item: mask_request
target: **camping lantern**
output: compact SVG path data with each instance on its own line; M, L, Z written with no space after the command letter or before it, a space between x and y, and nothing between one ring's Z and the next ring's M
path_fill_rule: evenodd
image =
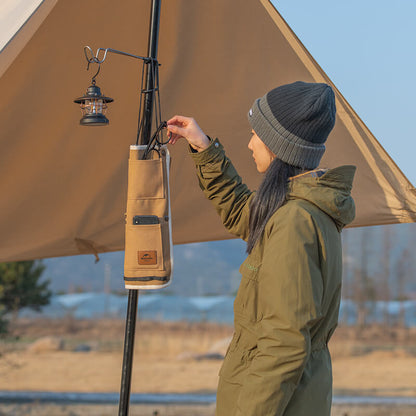
M95 80L93 80L92 84L88 87L85 95L81 97L74 100L74 102L80 104L81 109L83 117L80 120L80 125L96 126L101 125L106 125L110 122L105 115L107 107L107 103L110 103L114 101L112 98L104 96L101 92L100 88L95 84Z

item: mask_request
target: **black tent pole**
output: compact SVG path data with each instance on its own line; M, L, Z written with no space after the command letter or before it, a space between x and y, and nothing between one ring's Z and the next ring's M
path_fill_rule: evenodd
M125 334L122 371L119 408L119 416L127 416L129 412L129 407L131 384L131 378L133 359L134 345L136 322L138 302L138 290L129 289L128 294L128 301ZM150 138L152 125L154 90L155 83L153 67L154 62L152 61L146 65L146 88L142 116L143 126L139 140L139 144L148 144ZM161 2L161 0L152 0L148 47L148 58L157 59L158 40Z
M157 63L153 62L146 65L146 90L144 98L144 104L142 113L143 127L141 131L141 136L139 139L139 143L145 145L150 141L152 123L154 93L155 83L153 65L157 65ZM157 58L158 45L159 25L161 4L161 0L152 0L151 16L149 30L148 57L156 60ZM138 130L140 131L140 125Z
M134 290L130 289L128 292L128 301L125 333L122 372L119 407L119 416L127 416L129 411L130 392L131 384L131 378L133 358L135 331L137 311L138 299L138 290Z

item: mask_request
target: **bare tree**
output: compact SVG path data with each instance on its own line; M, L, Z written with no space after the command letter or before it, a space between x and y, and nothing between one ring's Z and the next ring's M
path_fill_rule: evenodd
M410 260L410 252L405 248L401 253L401 254L397 261L396 268L397 290L397 298L400 302L400 308L398 320L398 324L402 327L406 327L405 313L404 306L404 301L407 300L405 284L406 282L406 277L411 273Z
M342 298L344 301L344 307L341 321L348 323L348 309L345 302L346 301L351 298L350 289L350 285L351 287L349 276L350 272L349 261L350 261L349 256L349 239L350 235L349 231L345 230L342 233L343 263L342 261L343 267L342 290Z
M393 230L388 225L383 228L383 243L382 276L381 288L380 299L384 301L383 316L383 322L384 326L389 326L390 322L388 306L388 302L391 300L390 279L391 272L390 270L391 244L393 236Z
M375 294L374 285L369 276L369 272L368 267L370 250L369 250L371 238L371 228L364 228L361 233L360 256L360 268L355 270L355 283L354 285L355 297L357 308L357 325L360 332L365 326L367 322L367 314L368 316L367 304L373 304L375 299Z

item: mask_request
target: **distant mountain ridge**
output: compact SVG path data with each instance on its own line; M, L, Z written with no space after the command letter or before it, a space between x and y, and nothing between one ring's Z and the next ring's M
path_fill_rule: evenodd
M240 240L218 241L174 246L174 271L171 285L162 291L187 296L195 296L209 294L233 294L237 289L239 281L239 275L238 270L245 257L245 243ZM46 270L43 277L51 279L51 288L55 293L60 292L89 291L103 292L108 285L111 291L122 291L124 287L123 275L124 259L124 252L99 254L100 260L97 264L93 255L85 255L45 259Z
M180 245L174 246L174 271L171 285L160 292L186 296L219 295L233 295L237 290L240 278L238 270L245 257L245 242L236 239L230 240ZM343 231L344 249L344 283L353 279L356 271L363 267L362 242L367 241L364 259L369 276L378 281L382 277L386 236L390 236L389 248L390 278L394 284L397 279L397 268L402 262L401 257L405 249L410 253L407 266L405 287L407 292L416 294L416 259L413 254L416 246L416 224L399 224L401 225L384 226L350 229ZM123 270L124 252L100 254L100 260L96 265L94 255L85 255L47 259L43 261L47 267L43 277L51 279L51 288L55 293L62 292L88 291L101 292L108 290L119 292L124 291Z

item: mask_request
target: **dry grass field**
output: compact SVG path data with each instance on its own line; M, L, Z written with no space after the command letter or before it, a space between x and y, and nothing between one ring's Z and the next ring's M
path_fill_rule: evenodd
M93 392L119 392L124 332L124 322L119 320L95 320L81 321L68 318L64 320L19 320L11 335L0 342L0 390L26 390ZM217 374L222 361L216 355L224 354L232 333L232 327L206 323L196 324L139 322L137 327L132 385L132 392L214 392L217 384ZM333 360L333 373L335 394L398 396L416 397L416 330L394 328L389 330L372 326L361 331L350 328L338 328L330 344Z
M119 392L125 322L117 320L96 320L81 321L68 318L64 320L19 320L10 336L0 341L0 390L9 391L96 392ZM137 327L132 382L132 393L181 393L188 392L216 393L217 375L221 362L220 355L224 354L232 333L232 327L206 323L196 324L139 322ZM393 396L416 397L416 330L394 328L390 329L371 327L360 331L350 328L338 328L330 344L333 360L334 395ZM0 408L0 415L47 415L108 414L115 414L111 406L93 410L81 410L79 414L73 409L68 414L58 406L49 412L43 407L36 414L36 406L20 404L18 413L13 412L13 406L3 404ZM213 406L187 407L178 412L168 405L160 415L213 415ZM149 407L143 406L134 414L153 415ZM351 416L354 412L338 413ZM27 406L31 411L19 411ZM365 415L362 410L357 414Z

